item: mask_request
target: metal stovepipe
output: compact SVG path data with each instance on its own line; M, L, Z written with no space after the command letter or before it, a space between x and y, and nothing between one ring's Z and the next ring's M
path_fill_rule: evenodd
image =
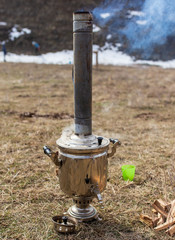
M92 14L89 12L78 11L73 13L73 39L74 61L73 73L74 91L74 102L75 124L75 135L83 135L87 136L92 134L92 37L93 39L92 32L93 21Z

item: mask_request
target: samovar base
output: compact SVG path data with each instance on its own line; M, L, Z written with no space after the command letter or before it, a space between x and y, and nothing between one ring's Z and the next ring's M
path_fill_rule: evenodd
M75 205L74 205L68 209L68 214L72 217L78 220L79 221L90 221L97 218L97 210L91 205L87 206L89 207L84 208L80 208Z
M91 200L92 202L92 198L90 197L85 198L81 197L74 197L74 201L75 205L74 205L68 209L68 214L72 217L78 220L79 221L90 221L97 218L98 216L97 210L91 205L90 204Z

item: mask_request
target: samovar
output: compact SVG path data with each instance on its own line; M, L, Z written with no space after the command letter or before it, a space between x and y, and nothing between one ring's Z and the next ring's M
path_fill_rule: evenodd
M74 56L73 75L74 97L74 132L69 131L56 141L59 151L54 152L48 147L44 145L44 153L48 155L54 163L59 169L58 174L60 186L62 191L73 199L74 205L69 208L67 214L80 221L88 221L98 217L96 209L91 204L93 198L97 197L100 203L102 203L102 198L101 193L105 190L107 182L108 164L108 158L115 154L117 145L121 145L118 139L110 139L92 134L92 43L93 35L92 31L93 23L93 18L91 12L79 11L73 13L73 44ZM109 143L113 144L109 153Z

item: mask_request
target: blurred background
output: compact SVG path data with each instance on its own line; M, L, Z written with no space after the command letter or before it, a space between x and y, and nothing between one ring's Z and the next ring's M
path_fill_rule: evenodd
M135 59L150 60L156 61L161 60L165 61L174 59L175 53L175 33L174 29L175 19L174 13L175 7L172 0L156 0L153 2L150 0L108 0L104 1L100 0L87 0L89 1L77 0L72 1L68 0L52 0L48 1L44 0L32 0L28 1L22 0L0 0L0 42L5 41L8 51L15 53L33 54L32 40L38 42L41 48L41 53L55 52L63 50L72 50L72 12L76 10L88 10L93 12L94 18L94 44L103 47L110 48L111 46L116 47L116 50L131 56Z

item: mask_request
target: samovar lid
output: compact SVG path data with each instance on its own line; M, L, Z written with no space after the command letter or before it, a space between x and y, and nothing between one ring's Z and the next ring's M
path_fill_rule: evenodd
M74 134L67 133L67 134L62 135L56 142L59 148L64 148L77 151L98 151L103 150L108 148L109 143L109 139L108 139L104 137L92 135L85 136L83 135L81 136L80 134L79 136Z

